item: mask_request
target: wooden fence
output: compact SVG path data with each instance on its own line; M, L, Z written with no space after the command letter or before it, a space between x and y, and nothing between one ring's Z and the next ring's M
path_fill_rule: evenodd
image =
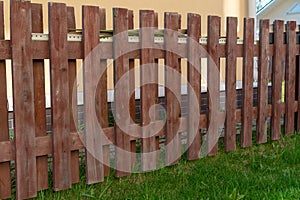
M259 42L254 41L254 19L244 19L244 30L243 41L237 42L237 18L227 17L226 43L222 45L220 33L221 18L214 16L208 16L207 41L201 35L201 19L199 14L188 14L187 32L181 30L181 16L177 13L165 13L163 31L153 28L158 26L157 14L153 11L139 11L140 29L137 42L128 41L128 30L133 28L133 11L121 8L113 8L113 35L121 35L110 40L108 35L99 41L99 30L106 30L106 17L105 10L90 6L82 6L82 34L77 34L82 39L78 41L70 41L70 33L76 29L74 13L74 9L61 3L49 3L48 8L49 24L49 35L35 34L31 33L43 33L43 19L42 6L25 1L11 0L11 40L4 40L4 20L3 2L0 2L0 160L0 198L9 198L12 194L11 186L15 180L16 196L20 199L35 197L38 191L48 188L49 169L53 171L53 185L55 191L71 188L73 183L79 182L79 152L85 149L91 149L95 151L85 151L85 163L87 184L102 182L105 176L109 175L110 144L116 145L116 177L128 176L136 160L136 156L128 156L122 151L136 152L137 140L142 141L141 149L142 153L153 152L162 147L158 145L158 136L166 136L166 165L176 164L181 155L180 132L187 132L187 160L199 159L202 141L200 129L207 129L206 147L209 155L217 155L218 149L219 127L225 122L224 142L226 151L234 151L238 143L244 148L251 146L253 139L252 125L256 119L256 144L266 143L267 139L278 140L281 135L281 117L284 116L284 134L292 134L300 129L299 94L299 70L298 66L299 45L296 40L296 23L292 21L285 24L280 19L274 22L272 35L269 29L269 20L259 21L260 35ZM142 129L128 117L128 111L134 119L135 107L134 95L129 94L134 88L135 78L133 74L123 80L122 84L115 88L115 102L116 124L114 128L108 126L107 74L103 73L98 83L99 74L106 69L108 59L114 59L114 79L116 84L129 70L134 68L134 59L140 59L140 64L149 67L141 67L141 83L157 82L158 76L157 63L159 59L164 59L165 65L174 70L165 72L165 82L166 120L160 120L155 112L154 118L149 118L149 109L158 99L158 84L147 84L141 87L141 126L149 125L149 129ZM76 79L76 62L79 58L84 60L85 134L79 133L77 127L77 96L73 86ZM189 109L188 116L181 116L180 110L181 82L174 74L181 71L180 59L187 58L188 73L187 80L191 87L188 89ZM6 72L6 62L8 58L12 60L13 100L14 114L14 139L10 139L8 124ZM207 83L209 99L207 114L194 113L193 106L198 103L201 97L201 76L199 72L201 63L207 56ZM50 59L52 130L51 135L46 132L44 59ZM236 70L238 57L243 57L243 109L236 109ZM220 69L220 58L226 58L226 102L225 111L219 110L220 76L214 72ZM155 154L142 154L142 170L147 171L156 169L157 158ZM258 105L253 106L253 83L254 57L258 57ZM272 99L268 102L268 68L272 65ZM97 125L99 121L106 139L100 138L101 143L97 142ZM241 134L237 138L236 129L237 122L242 124ZM285 82L284 102L282 102L282 76ZM164 127L152 136L149 131L158 127ZM155 43L155 36L163 38L163 43ZM271 118L269 138L267 126L269 116ZM92 50L101 47L97 54ZM49 157L53 159L49 166ZM96 111L97 118L93 117Z

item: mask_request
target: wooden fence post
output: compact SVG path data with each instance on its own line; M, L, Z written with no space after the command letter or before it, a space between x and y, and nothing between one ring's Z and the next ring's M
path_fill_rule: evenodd
M177 164L181 156L181 142L179 130L179 120L181 113L180 103L181 99L181 80L179 75L180 71L179 61L179 57L175 52L178 47L178 35L179 21L179 17L178 13L172 13L166 12L164 16L165 24L164 38L165 52L165 93L167 118L166 123L166 166Z
M154 59L152 46L153 46L154 37L154 33L155 17L154 11L148 10L140 10L140 37L141 59L140 63L141 65L140 73L141 83L141 126L143 127L142 138L142 167L143 171L155 170L156 168L157 155L156 150L156 137L151 136L153 130L146 128L151 122L151 118L154 120L158 113L151 113L150 117L150 107L156 103L158 96L156 96L156 91L157 85L158 75L156 72L155 60Z
M20 199L35 197L37 193L37 186L35 146L35 129L34 94L33 64L31 50L31 5L29 1L21 2L22 1L11 0L11 37L12 59L13 83L14 110L15 134L15 148L16 170L16 186L17 198Z
M226 101L226 108L225 131L224 140L225 146L225 151L236 151L236 67L237 61L236 63L237 33L237 24L238 20L234 17L227 17L227 24L226 28L227 32L226 41L226 81L225 85Z
M130 136L121 128L129 126L131 122L130 117L127 116L128 102L125 102L124 99L129 100L130 98L129 94L130 86L130 82L129 78L125 78L119 86L120 87L115 87L114 96L115 94L115 104L116 108L115 112L116 120L115 118L116 144L117 148L116 153L116 177L121 177L129 175L131 170L131 157L125 156L131 152ZM129 70L129 59L125 56L128 42L128 10L120 8L113 8L113 24L114 30L113 50L114 58L115 80L115 86L125 73L126 74Z
M243 80L242 82L243 86L242 109L242 124L241 145L243 148L252 146L252 136L253 104L253 72L254 60L253 62L254 52L254 18L248 18L250 19L244 18L244 33L243 56Z
M256 142L259 144L268 142L267 141L267 128L268 106L268 71L269 61L268 57L269 53L269 20L261 20L260 23L260 36L259 51L258 74L258 113L256 129Z
M209 156L216 155L218 152L219 126L220 106L220 62L219 49L220 27L220 17L214 16L208 16L208 34L207 49L209 58L208 59L207 74L208 72L208 90L207 94L208 104L208 118L207 123L208 121L207 130L208 128L207 135L207 152Z
M0 60L0 123L0 131L1 129L0 136L0 142L3 141L8 141L9 139L8 115L7 93L6 74L6 65L5 60ZM0 199L4 199L12 197L11 196L11 185L10 166L10 162L0 163ZM4 34L4 4L2 0L0 3L0 40L4 40L5 39Z
M53 174L54 190L57 191L71 188L71 184L72 180L71 175L71 166L70 135L70 120L69 91L68 65L67 38L67 8L65 4L61 3L49 3L49 31L50 61L51 90L52 122L53 164Z
M88 184L100 182L104 181L104 169L102 161L103 161L103 148L101 142L101 136L99 128L98 120L94 114L96 112L95 108L96 102L96 98L100 98L95 96L97 89L98 83L101 73L99 66L100 66L100 59L95 50L99 44L100 17L99 12L99 7L83 6L83 36L84 40L83 44L84 48L84 93L85 115L85 120L86 164L86 179Z
M288 22L287 23L287 29L286 33L287 37L287 50L286 55L285 76L285 102L284 100L285 106L285 134L288 135L292 134L295 130L295 108L294 110L295 105L295 101L296 81L296 28L296 22L294 21L290 21Z
M201 32L201 19L200 15L196 14L189 13L188 16L188 30L187 28L188 34L187 48L188 66L187 70L188 74L188 82L191 86L188 86L188 123L187 127L188 131L188 139L187 146L188 144L187 157L188 160L195 160L199 158L200 151L201 147L200 118L201 106L201 74L200 51L199 40Z
M282 70L284 59L284 54L282 54L283 50L283 31L284 22L281 20L276 20L274 23L274 52L272 66L272 106L271 127L271 139L274 140L278 140L280 139L281 127L281 115L282 95L282 79L283 75L282 74Z

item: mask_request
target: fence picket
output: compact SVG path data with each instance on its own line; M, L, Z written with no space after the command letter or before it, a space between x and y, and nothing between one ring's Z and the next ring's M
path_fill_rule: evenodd
M140 58L141 70L140 75L141 81L141 125L143 128L142 135L142 167L143 171L155 170L156 168L157 155L156 150L156 137L151 135L153 130L149 128L150 123L154 121L150 120L157 116L157 113L150 113L150 107L156 104L158 96L156 96L157 80L158 74L156 74L157 70L156 69L153 53L153 48L154 34L155 16L154 11L148 10L140 10L140 36L141 60ZM153 111L156 112L157 110Z
M117 118L115 118L116 126L115 125L116 135L116 144L118 148L116 150L116 176L121 177L129 175L131 170L131 156L126 156L131 150L130 138L128 134L121 128L128 126L131 122L130 117L127 116L128 110L128 102L124 102L124 99L130 101L130 82L129 77L124 78L119 84L118 82L122 77L125 74L129 71L129 60L124 53L126 52L125 48L128 44L128 10L120 8L113 8L113 15L114 35L113 46L115 75L115 111ZM116 87L117 82L120 86Z
M36 160L35 153L35 127L34 104L34 94L33 71L33 67L31 49L31 6L30 2L13 1L11 3L11 37L12 59L14 108L15 138L16 177L16 186L17 198L21 199L35 197L37 193Z
M250 19L244 18L244 33L243 56L243 75L242 82L243 86L242 109L242 124L241 145L243 148L252 146L252 131L253 109L253 84L254 80L253 76L254 60L253 62L254 52L254 18L248 18Z
M285 66L285 96L284 100L285 104L285 134L288 135L292 134L294 131L295 125L294 127L295 121L295 111L294 107L295 103L296 79L295 75L296 73L296 22L294 21L288 21L286 27L287 25L287 32L286 30L287 40L286 65Z
M54 190L57 191L71 188L71 162L70 139L69 141L70 133L70 120L69 89L68 69L67 34L67 8L65 4L61 3L49 3L49 32L50 62L51 95L52 126L53 166L53 176Z
M70 132L72 133L76 133L78 128L77 103L77 83L76 79L77 69L76 59L69 59L68 62L69 90L69 94L70 116ZM76 150L75 151L71 151L71 173L72 183L77 183L80 181L79 162L79 152L80 151ZM69 30L76 29L76 25L74 8L72 7L67 7L67 27Z
M95 117L94 113L96 113L95 107L98 103L98 97L94 97L96 92L98 83L101 73L99 66L100 66L100 62L99 55L95 51L95 49L99 43L100 17L99 8L90 6L83 6L83 23L84 55L85 59L84 60L84 95L85 113L85 117L86 161L86 182L90 184L104 181L104 170L102 161L103 159L103 150L101 142L101 136L99 133L98 119Z
M188 86L188 139L187 146L188 144L187 159L190 160L195 160L199 158L200 151L201 147L201 140L200 125L199 120L201 108L201 74L200 51L199 43L198 43L201 32L201 18L199 14L194 14L188 13L188 45L187 44L188 51L188 82L191 86Z
M207 119L208 124L207 129L208 127L207 136L207 154L211 156L217 154L218 152L219 127L218 121L219 117L220 97L220 61L219 52L220 46L219 48L220 28L220 17L214 16L208 16L208 34L207 49L209 57L208 60L207 72L208 74L207 82L208 90L207 94L208 102L208 121Z
M45 88L44 65L44 60L34 60L33 63L34 90L35 115L35 126L36 136L38 137L47 135L46 130L46 113L45 92ZM37 167L37 184L38 190L43 190L48 188L48 156L37 157L36 165ZM36 20L32 20L32 33L43 33L43 13L41 4L31 4L32 18Z
M267 127L268 105L268 76L269 56L268 58L269 52L269 20L261 20L260 23L260 33L259 38L260 36L259 51L258 74L258 112L256 132L256 142L259 144L268 142L267 141Z
M282 94L282 79L283 75L282 69L284 61L284 55L282 54L283 48L283 31L284 22L281 20L275 20L274 25L274 52L272 66L272 107L271 128L271 139L274 140L279 140L280 138L281 126L281 114Z
M237 18L233 17L227 17L227 24L226 28L227 32L226 41L226 81L225 85L226 101L226 110L225 129L224 142L226 151L236 151L236 67L237 63L236 59L237 33Z
M0 142L3 141L8 141L9 139L8 117L7 93L6 74L6 67L5 60L0 60L0 123L0 130L2 130L0 133ZM0 163L0 199L4 199L12 197L11 196L11 185L10 166L10 162ZM0 40L4 40L5 39L4 34L4 4L2 0L0 3Z
M171 165L176 164L180 158L181 150L180 145L181 147L180 135L178 131L179 129L179 119L181 112L180 104L181 98L181 80L178 74L180 71L178 58L179 57L174 51L179 48L177 42L178 40L179 17L178 13L170 13L166 12L164 16L165 24L164 38L165 52L165 87L166 113L167 117L166 126L166 165Z

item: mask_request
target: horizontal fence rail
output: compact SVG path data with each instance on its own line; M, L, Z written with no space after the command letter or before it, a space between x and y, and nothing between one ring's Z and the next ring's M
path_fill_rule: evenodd
M25 199L35 197L38 191L49 189L49 179L53 181L53 191L67 190L80 181L80 165L85 165L86 184L104 182L104 177L110 175L111 168L116 170L115 177L127 176L134 172L145 172L176 164L181 158L182 152L186 152L188 160L196 160L207 155L212 156L218 153L220 143L224 143L225 152L235 151L239 144L243 148L273 140L279 140L282 134L291 135L300 129L300 96L299 61L300 49L297 22L276 20L270 29L270 20L262 20L259 25L260 39L255 41L254 19L244 18L243 35L238 37L238 19L233 17L226 18L226 34L221 36L221 18L217 16L208 16L208 27L201 27L201 15L190 13L187 17L187 29L181 29L181 15L175 12L166 12L164 16L164 27L159 30L157 12L150 10L140 10L139 15L139 27L133 28L133 11L123 8L114 8L112 16L113 30L106 30L106 10L95 6L82 6L82 27L76 28L75 9L62 3L48 3L48 13L43 13L42 5L24 1L11 0L11 17L10 40L4 40L4 3L0 1L0 182L0 199L12 198L12 183L15 185L17 199ZM45 74L49 73L51 93L51 131L47 133L46 122ZM7 101L8 79L13 80L13 108L14 130L9 130ZM242 72L241 106L237 106L237 71ZM114 95L112 102L107 102L108 80L113 75ZM78 92L83 92L83 119L79 118ZM256 58L258 62L258 77L257 88L253 87ZM44 33L43 15L49 15L48 26L49 33ZM140 82L140 98L136 101L135 96L136 81ZM225 76L225 91L220 91L221 76ZM109 60L113 60L113 74L108 73ZM78 88L80 76L83 77L83 91ZM206 81L206 93L201 93L201 84ZM225 106L221 105L221 93L225 94ZM159 87L164 87L165 96L159 95ZM49 72L46 72L46 59L50 59ZM182 82L183 78L187 87L183 96ZM10 66L13 74L8 76L6 71ZM207 30L208 36L200 35L203 29ZM205 110L201 102L206 94ZM140 112L139 117L135 112L138 105ZM257 96L257 102L254 102L254 92ZM183 99L186 103L183 113ZM82 75L78 70L82 66ZM163 77L163 81L159 81L159 77Z

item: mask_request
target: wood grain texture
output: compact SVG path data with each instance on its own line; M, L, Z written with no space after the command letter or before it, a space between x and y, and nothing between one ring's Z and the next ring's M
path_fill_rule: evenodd
M283 31L284 21L280 20L275 20L274 25L274 43L275 47L274 50L274 54L272 64L272 107L271 128L271 139L274 140L278 140L280 139L281 127L281 107L280 107L282 103L282 79L283 75L282 69L284 62L284 54L282 54L283 44Z
M83 6L83 25L84 53L85 57L84 62L84 94L85 116L85 125L86 159L86 180L87 184L91 184L104 181L103 153L103 149L101 143L101 134L99 134L100 129L98 119L96 113L100 110L97 101L100 97L96 97L97 91L98 81L101 75L100 67L100 60L95 49L99 43L100 18L99 11L99 7ZM95 108L98 107L97 111Z
M7 93L6 72L6 67L5 60L0 60L0 123L0 131L1 129L0 136L0 141L9 141L8 114ZM0 199L4 199L12 197L11 196L11 185L10 166L10 162L0 163ZM4 4L2 0L0 3L0 40L4 40L5 39L4 34L5 33L4 28Z
M179 129L179 118L181 114L180 102L181 100L181 77L178 75L180 74L179 57L175 52L178 47L178 35L179 21L179 17L178 13L174 13L166 12L164 15L164 29L165 27L164 36L165 60L165 89L166 111L166 166L177 164L181 156L181 143Z
M148 128L149 124L154 120L157 115L156 110L149 109L156 104L158 96L156 92L158 76L152 51L152 49L154 38L154 34L155 16L154 11L148 10L140 10L140 32L141 58L140 62L141 66L140 70L141 86L141 126L143 127L141 135L142 139L142 171L149 171L156 169L157 154L156 149L157 151L156 138L152 130Z
M128 43L127 39L128 35L128 10L120 8L113 8L113 17L114 36L115 36L113 44L114 61L115 79L115 113L116 119L115 117L116 126L115 124L116 136L116 146L118 147L116 150L116 177L121 177L126 176L130 174L132 168L131 161L131 151L130 136L128 135L129 131L125 132L123 129L128 126L131 122L130 118L128 114L130 98L130 83L129 76L123 77L129 70L129 59L125 56Z
M286 54L285 77L285 119L284 117L285 123L284 121L285 127L285 134L288 135L293 134L295 130L295 113L293 109L293 103L295 102L296 80L296 28L296 22L294 21L288 21L286 27L287 25L287 32L286 30L287 38L287 50ZM300 114L299 111L298 114Z
M252 146L252 128L253 112L252 114L253 106L253 84L254 80L253 75L254 67L254 63L253 59L254 55L254 18L244 18L244 34L243 57L243 73L242 82L243 86L242 109L242 126L241 141L241 145L243 148Z
M259 38L260 40L259 47L260 51L259 51L258 74L258 114L256 130L256 142L259 144L268 142L267 141L267 116L268 94L268 71L269 61L268 57L269 47L269 20L261 20L260 23L260 34Z
M54 190L57 191L71 188L72 179L71 176L71 162L70 139L69 141L70 133L70 120L69 89L69 77L67 51L67 8L65 4L61 3L48 3L49 12L49 31L50 61L50 69L51 91L52 121L53 159L53 176Z
M187 21L188 27L188 42L187 46L188 50L188 82L191 86L188 86L188 127L187 125L188 133L188 141L187 160L194 160L199 159L200 152L201 146L200 119L201 105L201 73L200 52L201 50L198 42L201 34L201 19L200 15L196 14L189 13Z
M78 127L78 116L77 111L78 113L77 104L77 68L76 59L70 59L68 60L69 84L69 94L70 116L70 132L76 132ZM72 183L77 183L80 181L79 162L79 151L71 151L71 169ZM67 28L70 29L76 29L76 27L75 12L73 7L67 7Z
M207 153L209 156L216 155L218 152L219 127L218 120L219 116L220 98L220 66L219 49L220 27L220 17L214 16L208 16L208 36L207 49L209 57L208 60L208 70L207 68L208 78L207 82L208 88L208 115L209 115L208 119L207 142Z
M236 111L235 113L236 107L236 70L237 66L236 55L236 50L235 52L237 41L237 28L238 22L237 18L233 17L227 17L226 36L226 56L225 89L226 114L225 125L225 132L224 137L225 151L229 152L236 150Z
M11 37L12 59L13 88L14 114L15 139L16 177L16 188L17 198L20 199L35 197L37 193L36 163L35 150L35 123L34 100L33 66L30 45L31 47L31 7L30 2L11 1Z
M46 111L45 92L45 88L44 65L44 60L34 60L33 63L34 90L34 94L35 116L35 129L37 137L44 136L46 135ZM48 156L44 156L42 157L37 157L37 183L38 191L43 190L48 188ZM31 4L32 22L32 32L37 33L43 33L43 9L41 4Z

